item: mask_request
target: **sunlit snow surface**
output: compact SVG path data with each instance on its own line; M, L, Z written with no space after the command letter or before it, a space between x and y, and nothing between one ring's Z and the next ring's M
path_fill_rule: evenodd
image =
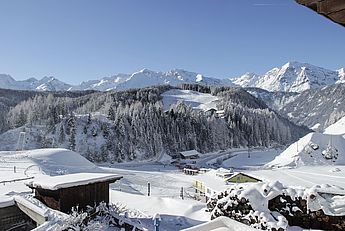
M331 125L325 129L324 134L329 134L340 135L344 135L345 133L345 117L343 117L335 123Z
M151 217L160 212L163 219L161 229L169 231L183 229L209 221L211 215L205 211L206 205L190 198L193 194L192 183L203 175L193 176L185 175L173 166L151 162L126 163L100 167L93 164L78 154L64 149L41 149L39 150L12 152L0 152L0 160L1 180L11 180L37 176L41 174L54 175L83 172L100 172L120 175L124 178L111 185L111 191L110 198L113 203L124 205L129 209L142 214L141 220L147 227L152 227ZM326 184L333 185L340 190L345 187L345 165L303 166L296 168L286 167L270 169L260 169L261 166L275 158L281 150L252 150L250 159L246 150L238 150L206 154L202 154L197 162L205 167L209 164L216 163L218 158L228 156L229 158L220 164L224 167L233 167L237 171L242 171L266 181L281 181L285 186L311 187L317 184ZM31 191L22 181L0 184L0 205L13 204L12 196ZM150 182L151 190L151 197L147 196L148 181ZM181 187L184 191L184 201L180 197ZM302 230L297 227L292 230ZM16 166L16 172L14 172L14 166Z
M206 111L210 109L217 109L217 107L218 97L214 96L210 94L197 92L196 91L186 90L173 89L165 92L162 94L163 98L164 111L165 110L169 110L171 105L181 102L193 108L193 109L197 109Z

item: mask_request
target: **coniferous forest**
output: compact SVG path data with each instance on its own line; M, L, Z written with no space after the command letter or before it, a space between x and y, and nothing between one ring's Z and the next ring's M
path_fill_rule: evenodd
M25 140L27 146L32 148L49 147L61 147L71 149L79 152L94 162L115 162L130 161L136 159L154 159L165 153L173 156L180 151L195 149L201 152L208 152L222 150L234 147L268 147L289 144L308 132L307 128L295 125L266 106L264 102L256 98L240 88L218 87L210 87L191 84L185 84L179 87L184 90L191 90L214 95L221 99L217 104L217 110L223 111L221 116L214 111L193 110L190 106L180 102L173 105L167 110L163 110L162 93L177 87L165 86L152 87L122 91L100 92L89 91L85 92L50 92L52 93L5 90L1 90L0 106L1 136L5 136L9 133L24 131L32 135Z

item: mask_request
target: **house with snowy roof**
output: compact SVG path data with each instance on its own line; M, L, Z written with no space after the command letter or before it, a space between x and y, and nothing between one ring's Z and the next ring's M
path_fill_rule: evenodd
M198 159L200 155L200 153L198 151L194 150L189 150L187 151L183 151L179 152L180 159L188 160L189 159Z
M233 174L229 171L225 169L220 169L216 170L212 169L203 174L200 174L196 176L194 181L193 186L194 187L196 196L205 201L205 202L210 198L217 194L217 193L227 189L229 187L223 177L224 176L228 174Z
M109 203L109 185L122 178L123 177L115 174L97 173L74 173L76 174L71 174L56 176L46 176L35 178L25 184L35 191L35 198L36 198L52 209L58 210L67 213L71 212L72 207L78 206L78 209L84 209L88 206L93 206L103 202Z
M261 180L253 176L251 176L241 172L235 173L234 174L233 169L228 169L220 168L216 170L212 169L207 172L203 174L199 174L199 175L195 177L195 180L193 184L195 191L196 196L207 201L218 193L223 191L229 188L231 183L232 184L247 183L251 183L260 182Z

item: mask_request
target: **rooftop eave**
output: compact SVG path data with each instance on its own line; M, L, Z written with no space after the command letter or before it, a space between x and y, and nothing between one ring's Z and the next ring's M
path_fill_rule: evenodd
M305 6L311 9L319 14L324 16L336 23L345 27L345 1L339 0L296 0L297 3Z

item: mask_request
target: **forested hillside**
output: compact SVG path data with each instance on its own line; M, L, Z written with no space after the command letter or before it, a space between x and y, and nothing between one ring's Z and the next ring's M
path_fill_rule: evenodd
M5 112L2 118L6 120L2 129L8 131L0 135L0 140L7 140L7 146L1 147L7 149L15 149L19 132L23 131L27 133L25 142L26 148L49 147L66 147L81 153L91 160L98 162L113 162L130 161L136 159L149 159L156 158L163 153L167 153L173 156L179 151L193 149L198 149L201 153L242 146L257 146L286 145L307 133L308 129L298 126L283 118L269 108L260 100L254 97L242 89L223 87L219 88L185 84L180 87L185 90L192 90L215 95L220 99L217 105L217 109L222 111L222 116L208 111L195 110L181 102L173 104L168 111L163 111L162 93L173 88L169 86L163 86L112 92L94 92L59 94L34 94L26 97L14 107L8 106L8 112ZM23 94L20 90L16 94ZM8 137L13 137L11 142Z

